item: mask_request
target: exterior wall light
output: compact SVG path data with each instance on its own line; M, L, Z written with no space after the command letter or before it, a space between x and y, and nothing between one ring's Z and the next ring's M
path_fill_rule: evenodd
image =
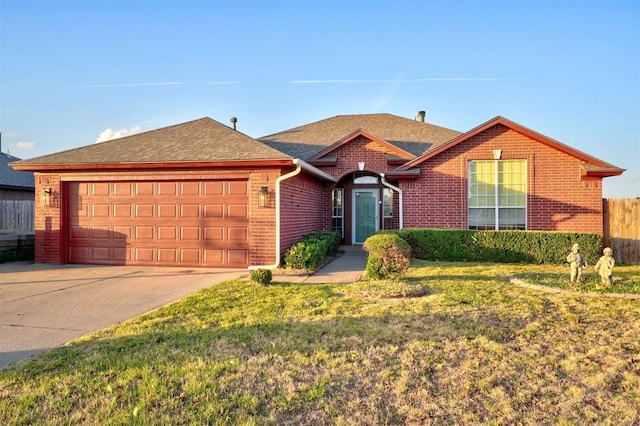
M43 189L43 204L46 206L50 206L51 204L51 199L52 189L49 187Z
M259 207L265 207L267 206L268 196L268 189L266 186L262 186L258 194L258 203Z

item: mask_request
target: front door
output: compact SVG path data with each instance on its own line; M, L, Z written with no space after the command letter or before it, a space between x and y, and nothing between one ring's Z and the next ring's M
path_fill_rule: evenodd
M378 190L374 189L359 189L353 191L353 243L360 244L364 242L367 238L378 230L378 220L377 216L378 206Z

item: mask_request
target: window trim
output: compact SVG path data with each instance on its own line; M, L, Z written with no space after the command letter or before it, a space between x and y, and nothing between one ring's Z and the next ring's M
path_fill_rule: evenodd
M338 228L334 226L334 222L336 219L340 219L341 225L340 227L341 237L344 238L344 188L334 188L332 191L332 195L331 199L332 205L332 230L338 230ZM340 205L338 206L334 203L336 199L335 195L336 191L340 192ZM340 208L340 215L335 215L336 208Z
M467 198L467 229L482 229L477 226L473 226L470 222L470 214L472 209L481 210L479 209L493 210L494 221L493 226L494 230L528 230L528 190L529 184L528 167L528 163L527 159L497 159L493 160L469 160L467 169L468 173ZM508 162L520 162L524 164L524 205L500 205L500 170L499 163L504 164ZM471 207L472 187L473 183L478 184L478 182L473 180L472 165L479 162L488 163L493 163L494 190L493 199L493 206L481 206ZM522 209L524 213L523 229L513 227L509 228L501 228L500 217L500 212L509 209Z

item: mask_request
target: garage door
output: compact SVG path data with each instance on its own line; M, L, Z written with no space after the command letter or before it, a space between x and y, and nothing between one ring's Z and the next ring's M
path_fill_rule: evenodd
M248 183L244 180L230 181L74 182L68 185L68 229L67 234L68 262L86 264L129 264L175 266L248 267L249 239Z

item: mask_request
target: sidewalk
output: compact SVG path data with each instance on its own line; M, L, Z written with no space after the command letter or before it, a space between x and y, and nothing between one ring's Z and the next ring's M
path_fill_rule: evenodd
M276 282L310 283L314 284L327 283L349 283L357 281L361 278L366 265L367 257L367 253L359 246L342 246L338 249L341 255L312 274L299 276L291 275L275 275L272 280Z

